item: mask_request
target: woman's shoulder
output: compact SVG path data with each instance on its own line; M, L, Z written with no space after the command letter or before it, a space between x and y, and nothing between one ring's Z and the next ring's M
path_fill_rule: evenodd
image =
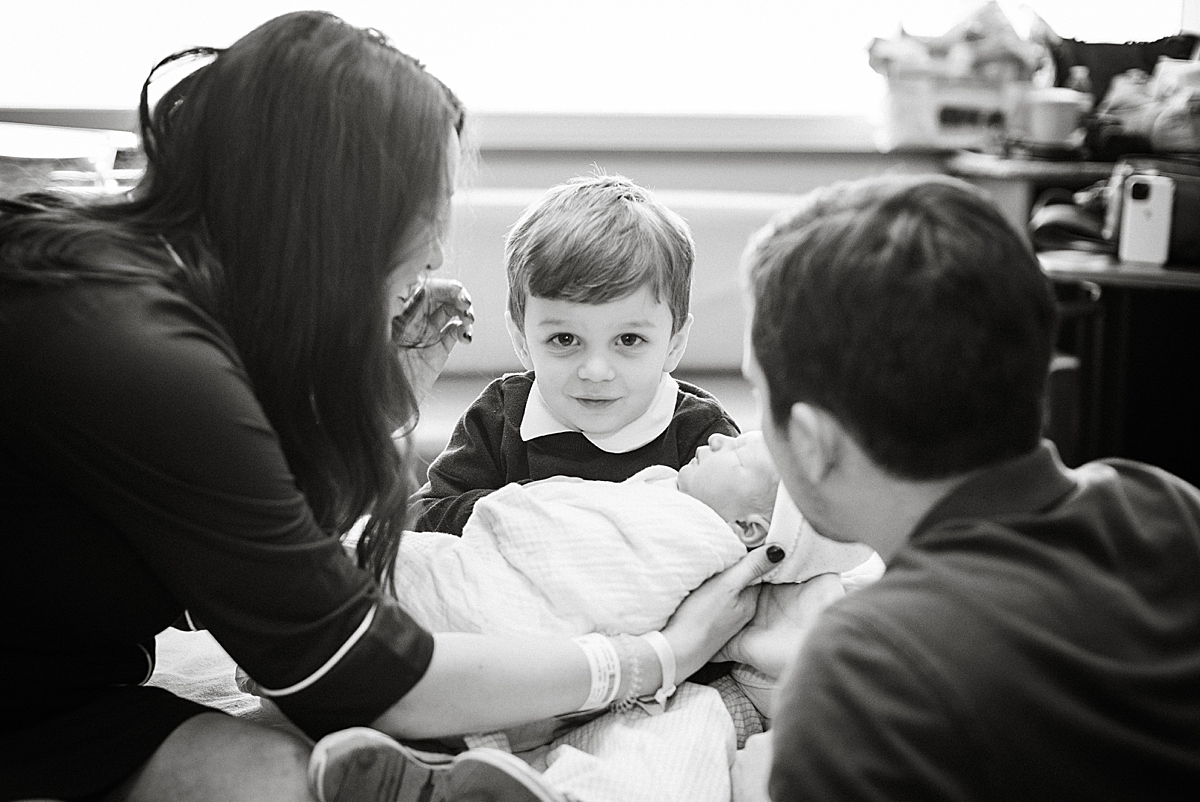
M82 279L58 286L8 286L0 296L0 362L6 365L4 384L17 379L45 392L97 398L127 398L136 393L154 396L166 385L194 396L184 388L244 381L240 361L231 342L215 320L172 288L156 282Z
M100 344L140 349L177 338L197 337L222 349L229 347L229 341L222 328L214 319L181 293L167 284L156 280L117 280L105 278L77 278L68 282L45 285L7 285L0 301L5 313L0 318L0 327L13 337L27 337L25 347L42 348L64 347L86 348Z

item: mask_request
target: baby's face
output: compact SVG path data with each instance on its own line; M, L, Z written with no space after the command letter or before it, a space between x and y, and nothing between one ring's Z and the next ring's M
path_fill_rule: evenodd
M652 403L664 373L674 369L686 345L687 328L672 334L672 316L668 305L655 299L646 285L627 297L604 303L590 304L534 297L527 297L523 333L510 327L516 349L526 367L535 370L538 386L552 414L564 425L586 434L603 435L615 432L642 415Z
M710 437L707 445L698 449L693 460L679 470L678 485L680 490L706 503L721 515L724 520L731 523L755 514L770 518L779 481L779 476L760 431L751 431L732 437L716 433Z

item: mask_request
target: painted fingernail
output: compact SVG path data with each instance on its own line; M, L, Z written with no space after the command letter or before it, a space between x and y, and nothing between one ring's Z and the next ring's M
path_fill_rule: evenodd
M771 563L779 563L786 557L785 552L783 548L775 544L767 546L767 556Z

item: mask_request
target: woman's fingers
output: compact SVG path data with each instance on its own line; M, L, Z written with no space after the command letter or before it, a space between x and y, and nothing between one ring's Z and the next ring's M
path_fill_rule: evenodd
M755 549L725 571L712 577L691 593L677 609L664 631L676 654L681 676L687 676L706 662L723 645L751 619L756 608L759 588L753 583L783 559L783 550L776 547Z
M402 312L392 322L392 338L398 345L411 348L426 348L440 344L449 349L458 341L471 342L473 335L474 312L470 295L462 284L457 279L431 278L426 279L408 300Z
M721 576L738 587L745 588L753 584L783 560L786 555L782 547L772 544L767 546L753 549L738 562L725 571Z

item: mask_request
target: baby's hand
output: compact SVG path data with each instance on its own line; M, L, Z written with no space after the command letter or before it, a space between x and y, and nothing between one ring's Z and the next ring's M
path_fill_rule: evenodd
M428 277L407 301L403 311L391 321L391 337L418 404L422 402L445 365L452 350L460 340L468 343L472 340L474 316L470 295L459 280Z

